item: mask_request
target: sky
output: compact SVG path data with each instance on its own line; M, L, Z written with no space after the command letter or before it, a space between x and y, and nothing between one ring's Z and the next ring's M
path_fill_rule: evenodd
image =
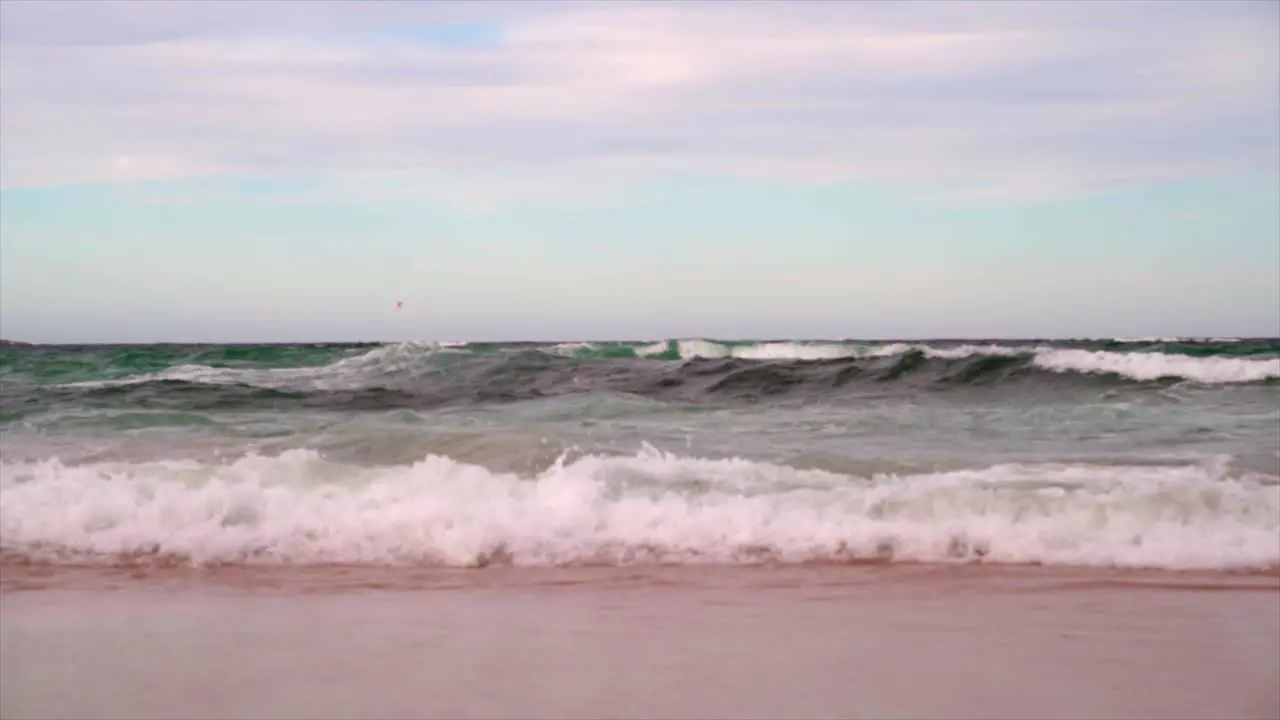
M674 2L132 2L0 2L0 337L37 342L476 340L554 339L1280 336L1280 2Z

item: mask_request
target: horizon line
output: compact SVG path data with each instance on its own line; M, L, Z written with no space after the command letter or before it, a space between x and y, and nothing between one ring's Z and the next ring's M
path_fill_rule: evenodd
M155 340L37 342L0 338L0 347L153 346L164 345L278 346L301 345L390 345L412 343L462 346L475 345L558 345L576 343L624 344L699 341L721 343L909 343L952 342L966 343L999 341L1006 342L1029 342L1100 341L1135 343L1180 342L1231 342L1280 341L1280 335L1241 336L1235 335L1065 336L851 337L759 337L761 338L707 336L676 336L658 339L628 338L584 338L545 340L505 340L499 339L477 340L325 340L257 341Z

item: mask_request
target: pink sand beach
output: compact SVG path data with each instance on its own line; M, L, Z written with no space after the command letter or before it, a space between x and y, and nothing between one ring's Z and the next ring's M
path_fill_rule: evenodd
M0 717L9 718L1049 718L1280 718L1280 578L1274 574L1158 573L1016 567L900 565L442 570L326 568L101 569L8 564L4 567L0 635Z

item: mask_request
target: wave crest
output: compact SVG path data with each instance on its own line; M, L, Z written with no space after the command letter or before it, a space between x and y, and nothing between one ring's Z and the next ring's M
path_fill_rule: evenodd
M158 463L81 465L0 463L0 553L35 561L65 562L330 563L472 566L501 561L521 565L597 563L731 563L882 560L891 561L1024 563L1193 569L1266 568L1280 566L1280 487L1275 476L1252 474L1230 478L1210 466L1007 465L932 474L855 476L747 461L685 458L648 449L629 458L579 454L535 475L497 473L435 455L411 465L372 468L331 463L313 451L291 451L275 457L247 456L226 464Z
M1280 357L1221 354L1198 356L1146 350L1127 352L1042 345L958 344L751 343L723 344L710 341L674 341L647 346L581 343L552 346L485 346L407 343L349 349L334 361L332 348L321 349L330 362L288 366L210 365L188 362L123 377L113 369L100 379L45 384L15 381L0 373L0 418L11 420L52 409L92 402L120 406L184 410L301 407L338 410L397 408L423 409L480 402L507 402L586 392L620 393L659 400L694 403L739 403L781 398L819 404L879 395L892 386L907 392L940 392L969 387L1096 393L1098 387L1128 386L1137 391L1174 384L1204 387L1239 385L1275 386L1280 378Z

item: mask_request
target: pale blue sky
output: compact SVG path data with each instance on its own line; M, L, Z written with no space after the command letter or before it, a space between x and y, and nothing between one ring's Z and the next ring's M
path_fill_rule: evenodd
M226 341L784 337L1280 335L1280 2L1044 2L465 3L0 3L0 336L35 341Z

